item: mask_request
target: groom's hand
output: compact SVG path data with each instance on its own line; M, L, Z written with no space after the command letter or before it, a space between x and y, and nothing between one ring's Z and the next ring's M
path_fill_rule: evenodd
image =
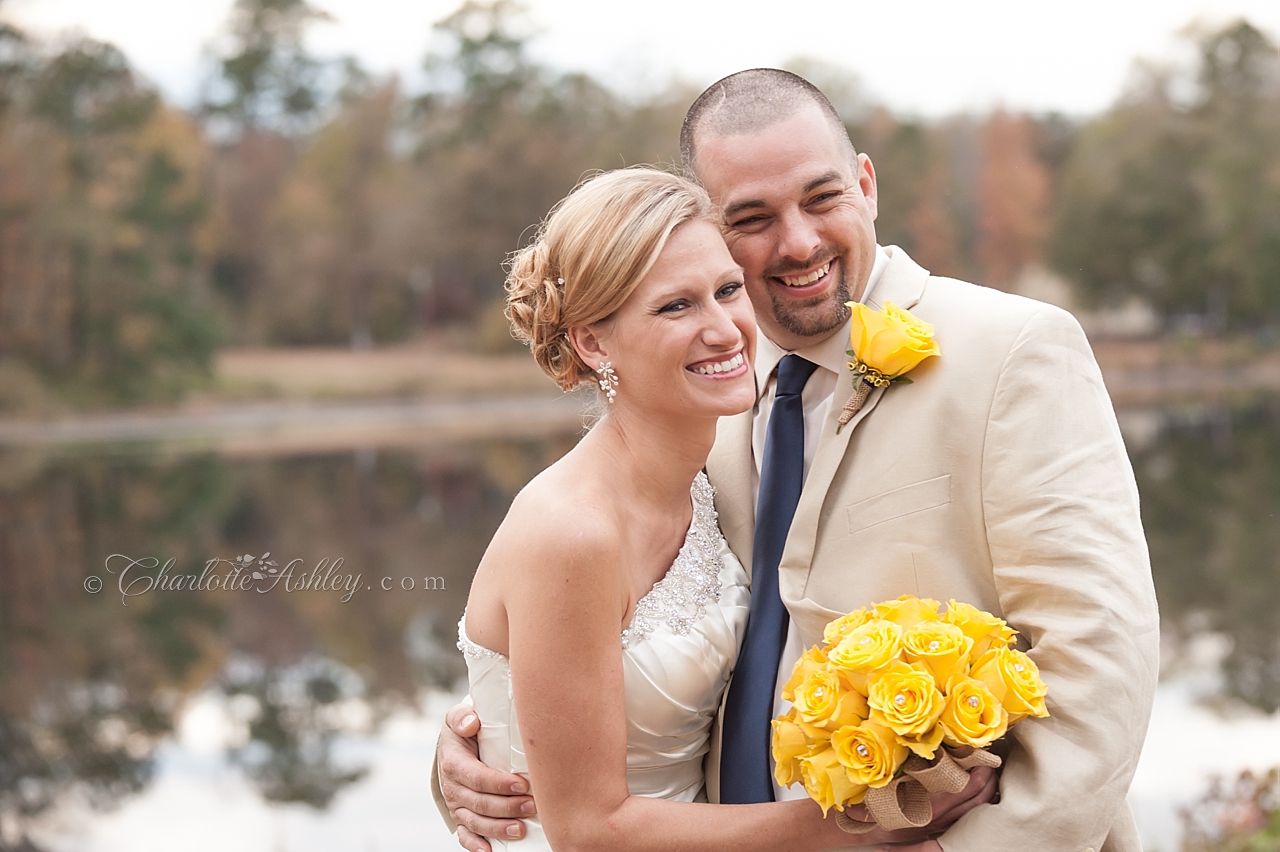
M480 729L480 723L471 705L459 704L446 713L446 725L441 731L437 745L437 759L441 792L451 815L458 827L458 842L472 852L492 852L484 837L519 838L524 836L524 826L519 817L535 815L536 809L526 781L521 776L491 769L479 760L476 736Z
M930 799L934 817L928 826L931 836L935 836L952 825L967 813L980 805L998 801L999 775L996 770L984 766L980 766L970 770L970 778L966 787L958 793L945 793L931 794Z
M971 770L969 784L958 793L940 793L930 794L930 802L933 810L934 818L927 826L888 832L878 828L862 836L861 841L854 835L853 842L874 846L878 852L942 852L942 846L932 839L941 834L964 815L980 805L996 801L998 797L998 775L993 769L979 766ZM862 811L850 814L857 819L871 819Z

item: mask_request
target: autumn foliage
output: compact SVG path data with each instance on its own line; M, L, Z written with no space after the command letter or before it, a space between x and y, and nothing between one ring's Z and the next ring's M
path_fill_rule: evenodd
M212 355L220 345L348 345L360 348L460 327L471 345L495 351L512 345L497 306L505 261L553 204L590 171L641 163L674 164L679 119L697 91L677 85L645 98L624 97L584 74L554 72L529 57L534 26L516 0L468 0L424 35L426 83L412 92L397 78L373 78L353 60L320 60L304 50L305 29L326 16L303 0L238 0L215 47L216 61L201 104L185 109L165 101L114 46L86 39L44 45L0 24L0 412L38 413L52 407L112 405L173 398L209 380ZM1174 326L1191 314L1209 331L1265 326L1280 321L1280 164L1273 141L1280 126L1279 58L1267 36L1242 22L1200 35L1197 67L1153 74L1104 115L1086 121L1005 111L929 121L902 117L862 96L849 73L808 60L796 66L836 99L858 149L872 156L879 182L878 240L902 246L931 271L1015 291L1028 265L1051 264L1102 307L1135 295L1153 305Z

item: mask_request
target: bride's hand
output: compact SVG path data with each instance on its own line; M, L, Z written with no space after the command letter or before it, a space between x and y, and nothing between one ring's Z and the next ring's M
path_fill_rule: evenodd
M518 775L494 770L479 761L477 740L480 724L473 707L460 703L449 710L437 744L437 759L441 792L451 815L458 827L457 842L471 852L492 852L484 837L519 838L524 836L524 826L519 817L533 815L536 811L534 803L525 780Z

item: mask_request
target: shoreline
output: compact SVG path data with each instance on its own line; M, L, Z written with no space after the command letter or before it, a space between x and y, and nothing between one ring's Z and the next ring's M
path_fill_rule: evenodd
M192 394L176 404L87 412L65 411L40 417L0 415L0 449L154 445L181 451L212 450L234 455L336 451L353 448L407 447L481 438L535 438L570 434L584 429L589 394L563 394L544 377L528 354L477 355L422 341L360 352L339 348L227 350L217 356L215 388ZM1094 351L1110 396L1123 421L1174 405L1223 405L1280 392L1280 350L1259 350L1245 341L1155 339L1136 341L1094 341Z

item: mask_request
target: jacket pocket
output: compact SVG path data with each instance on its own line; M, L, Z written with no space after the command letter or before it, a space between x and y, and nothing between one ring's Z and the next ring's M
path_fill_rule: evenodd
M849 533L854 533L885 522L951 503L951 476L947 474L935 478L915 483L862 500L848 508Z

